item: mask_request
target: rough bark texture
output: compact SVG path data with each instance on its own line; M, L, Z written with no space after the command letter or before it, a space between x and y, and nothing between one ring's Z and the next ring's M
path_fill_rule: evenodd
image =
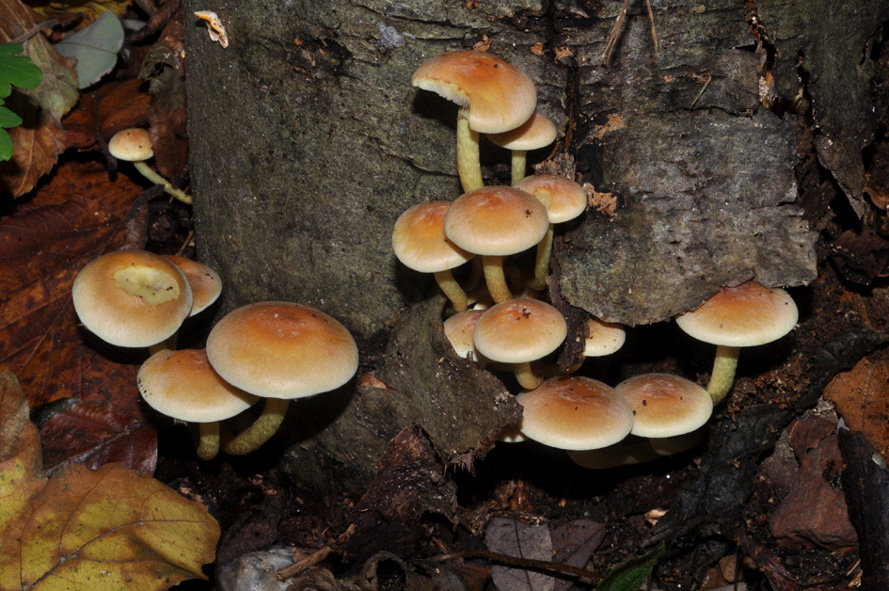
M770 285L802 285L815 277L814 236L796 205L797 121L788 111L799 88L795 55L806 53L807 89L815 101L817 123L825 125L817 152L853 200L860 197L861 144L873 134L874 123L863 110L869 73L865 45L887 8L859 0L834 10L830 1L769 4L769 18L758 16L753 1L652 3L658 40L657 58L645 3L633 0L621 19L622 2L446 1L275 1L257 5L229 0L185 1L185 14L214 9L227 27L231 44L226 50L208 38L203 24L186 16L191 170L201 257L220 271L226 282L223 310L257 300L282 299L313 305L341 320L359 340L365 373L375 373L389 388L350 387L324 425L292 447L287 457L298 478L307 458L321 454L344 467L336 486L357 491L368 485L386 441L407 426L420 425L447 463L469 463L518 412L499 381L452 357L440 335L441 303L430 280L399 266L391 250L391 228L400 213L418 202L458 197L454 138L456 107L409 86L410 74L425 59L452 49L487 48L523 68L538 85L539 107L562 133L552 153L531 154L532 163L549 156L547 166L591 185L591 208L580 221L561 231L555 250L561 278L550 292L595 315L633 325L660 321L699 304L720 286L753 278ZM483 142L486 182L508 182L508 154ZM850 51L842 58L828 50L825 38L836 32ZM833 100L854 84L854 113ZM305 480L324 489L330 476L316 472ZM852 82L837 79L847 65L856 71ZM850 153L830 147L830 141L857 148ZM605 47L612 32L617 42L610 56ZM771 18L782 36L770 41Z

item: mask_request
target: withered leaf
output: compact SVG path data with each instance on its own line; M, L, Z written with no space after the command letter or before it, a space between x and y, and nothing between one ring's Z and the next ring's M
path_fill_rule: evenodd
M861 431L883 457L889 457L889 359L871 359L865 356L850 371L838 374L824 390L824 397L835 403L838 411L846 423L852 430Z
M485 535L485 543L488 549L494 552L527 559L552 561L553 557L552 539L548 525L530 525L511 518L493 518L488 526ZM500 591L553 591L555 584L555 578L538 572L496 565L492 569L491 579Z

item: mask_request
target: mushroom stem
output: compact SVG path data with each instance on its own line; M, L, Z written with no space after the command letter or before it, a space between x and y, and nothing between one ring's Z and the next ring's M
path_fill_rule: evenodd
M457 312L463 312L467 310L468 306L468 302L467 295L455 278L451 270L438 271L434 273L435 280L444 294L451 302Z
M513 369L516 379L521 387L527 390L533 390L539 387L543 381L543 377L534 371L530 362L522 362L513 365Z
M464 193L481 188L483 184L481 173L479 150L479 134L471 129L469 125L469 107L461 107L458 113L457 122L457 162L458 172Z
M707 390L713 401L714 405L720 403L727 395L732 387L737 366L740 348L731 346L722 345L718 345L710 380L707 387Z
M543 291L546 287L546 278L548 274L549 266L549 261L551 256L554 231L554 226L551 222L543 239L538 244L536 253L535 264L534 278L530 284L531 288L538 291Z
M483 255L483 263L485 280L490 294L495 304L504 302L511 299L511 294L506 281L503 269L503 255Z
M527 150L511 150L511 184L514 186L524 179L527 165Z
M276 433L284 418L290 402L288 399L272 398L266 398L264 409L251 426L231 440L223 445L222 450L231 455L246 455L256 450Z
M169 181L149 167L144 161L134 161L135 168L146 178L155 184L163 186L165 192L184 203L189 204L193 202L192 197L181 190L174 187Z
M208 461L214 459L218 453L220 441L220 430L218 421L211 421L213 422L199 423L199 440L197 446L197 455L202 460Z

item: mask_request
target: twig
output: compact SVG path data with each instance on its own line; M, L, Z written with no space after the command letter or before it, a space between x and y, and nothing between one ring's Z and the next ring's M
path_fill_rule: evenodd
M9 42L17 43L21 43L29 39L45 28L51 28L61 24L66 24L80 18L80 14L76 15L67 15L47 20L35 25L22 34L13 39Z
M574 576L592 581L597 576L593 572L566 564L540 560L522 558L485 550L476 550L452 553L435 557L430 560L441 562L454 558L480 558L529 570L555 572Z
M712 80L713 75L712 72L708 72L707 77L702 87L690 105L688 109L693 109L700 98L706 90Z
M625 0L618 14L608 39L603 56L605 62L605 66L609 67L612 54L620 37L626 17L629 6L630 0ZM650 0L646 0L646 5L651 27L651 35L653 40L655 61L659 60L658 38L654 21L653 11Z
M280 581L292 577L317 564L325 559L332 551L328 545L310 554L301 556L300 558L294 560L293 564L287 566L277 571L277 576Z

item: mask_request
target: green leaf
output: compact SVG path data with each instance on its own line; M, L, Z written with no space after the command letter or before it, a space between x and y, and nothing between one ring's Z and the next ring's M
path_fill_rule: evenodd
M613 568L597 587L595 591L636 591L646 580L654 567L665 551L665 547L663 545L657 549L642 556L630 559L623 564Z
M17 43L2 43L0 47L0 99L11 95L12 85L24 89L32 89L37 87L42 79L42 71L26 56L14 55L23 52L23 47Z
M5 129L0 128L0 162L8 160L12 157L13 149L13 143L8 133Z
M110 11L106 11L95 20L92 24L53 46L63 56L76 59L76 69L78 76L78 85L80 89L86 88L96 82L113 69L117 62L117 54L123 45L124 31L119 19Z
M22 124L23 120L16 114L5 107L0 106L0 128L8 128L17 126ZM0 105L3 105L2 99L0 99Z

